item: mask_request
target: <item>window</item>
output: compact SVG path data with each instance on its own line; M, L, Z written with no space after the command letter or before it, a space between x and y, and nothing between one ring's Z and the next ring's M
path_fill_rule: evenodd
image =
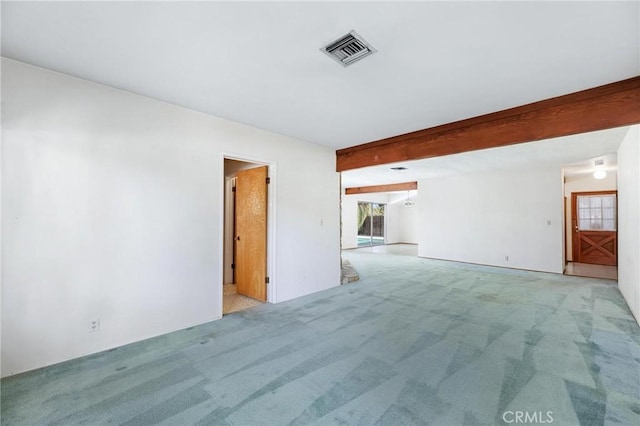
M578 220L578 226L580 231L591 230L616 231L616 220L616 194L607 194L605 195L587 195L577 196Z
M381 245L385 243L384 233L385 217L385 204L364 202L358 202L358 216L357 220L358 228L358 246L368 246Z

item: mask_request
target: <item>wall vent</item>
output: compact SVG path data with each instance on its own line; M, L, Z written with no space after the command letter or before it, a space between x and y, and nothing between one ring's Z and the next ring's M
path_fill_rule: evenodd
M345 67L350 65L378 51L371 46L361 37L353 31L351 32L320 49L322 51L337 62Z

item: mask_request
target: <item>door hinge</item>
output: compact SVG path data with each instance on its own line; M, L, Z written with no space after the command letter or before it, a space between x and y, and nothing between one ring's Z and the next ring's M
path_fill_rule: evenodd
M270 283L270 281L269 277L266 277L265 279L265 283L268 284Z
M266 183L269 184L271 183L271 181L270 177L267 177L266 179Z
M236 186L232 187L232 192L236 192L236 187L234 187Z
M232 270L233 269L235 269L235 265L233 262L231 265Z

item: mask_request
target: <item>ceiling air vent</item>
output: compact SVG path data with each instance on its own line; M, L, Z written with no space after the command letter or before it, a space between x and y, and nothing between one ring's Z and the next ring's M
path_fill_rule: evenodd
M377 50L372 47L361 37L353 31L326 46L320 49L320 50L345 67L350 65L367 56L376 52Z

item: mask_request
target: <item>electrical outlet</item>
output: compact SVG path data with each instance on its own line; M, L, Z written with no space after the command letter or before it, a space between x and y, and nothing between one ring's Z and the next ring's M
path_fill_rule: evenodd
M509 261L509 256L507 256L509 255L505 256L505 261Z
M100 320L98 319L93 319L95 320L91 320L89 324L89 332L96 332L100 330Z

